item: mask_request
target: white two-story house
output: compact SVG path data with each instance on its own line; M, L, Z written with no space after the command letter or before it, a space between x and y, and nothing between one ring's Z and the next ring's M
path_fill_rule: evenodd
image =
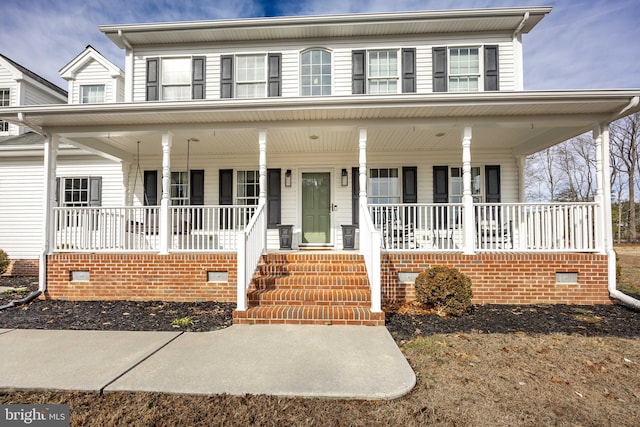
M51 298L86 299L217 300L237 302L236 322L379 324L384 321L383 304L414 298L414 275L432 265L452 265L471 277L476 303L608 303L615 276L610 221L608 159L608 127L610 122L638 110L639 90L557 91L523 91L522 37L551 11L549 7L269 18L103 26L99 29L125 52L123 84L116 69L106 69L98 104L82 104L77 81L98 87L81 55L61 71L70 81L70 105L1 108L0 118L45 136L45 207L40 270L42 290ZM527 203L523 195L525 156L591 130L597 142L598 188L596 200L588 203ZM65 143L118 163L121 174L101 175L99 170L68 176L59 173L57 151Z

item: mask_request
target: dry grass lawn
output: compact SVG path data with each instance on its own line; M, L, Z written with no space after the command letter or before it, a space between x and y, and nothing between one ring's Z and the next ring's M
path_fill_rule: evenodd
M283 398L264 396L193 396L140 393L109 393L102 396L88 393L20 392L0 395L0 403L70 403L72 425L102 426L121 425L150 426L266 425L281 426L407 426L430 425L465 426L529 426L552 425L583 426L640 426L640 340L603 337L591 338L559 334L534 336L523 334L451 334L419 338L406 344L403 350L417 374L417 386L408 396L392 401L351 401Z
M636 295L640 295L640 245L616 245L615 248L619 258L619 262L622 267L620 280L618 284L618 289L626 293L631 293Z

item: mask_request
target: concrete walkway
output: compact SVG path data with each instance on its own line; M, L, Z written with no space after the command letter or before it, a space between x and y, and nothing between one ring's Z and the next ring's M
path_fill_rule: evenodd
M357 399L393 399L408 393L415 384L415 375L385 327L341 326L254 325L236 325L219 331L203 333L37 330L0 330L0 389L46 389L106 392L113 391L144 391L199 394L226 393L236 395L250 394Z

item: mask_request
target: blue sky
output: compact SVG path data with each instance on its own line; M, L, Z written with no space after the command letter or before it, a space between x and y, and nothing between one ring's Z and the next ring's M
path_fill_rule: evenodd
M218 19L249 17L306 15L495 7L537 6L544 5L553 6L553 11L529 34L524 36L525 60L525 90L564 89L640 88L640 0L520 0L314 0L108 0L2 0L0 19L0 52L37 73L66 89L66 82L59 77L58 71L89 44L122 68L124 64L124 51L119 49L98 30L98 25L109 24Z

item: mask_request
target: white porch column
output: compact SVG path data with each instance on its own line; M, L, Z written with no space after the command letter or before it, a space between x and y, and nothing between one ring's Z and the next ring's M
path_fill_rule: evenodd
M601 126L602 154L602 193L603 219L604 224L603 233L603 240L604 252L608 253L613 250L612 212L611 209L611 195L610 170L610 160L609 153L610 149L609 130L609 124L606 123Z
M522 203L525 202L526 196L525 188L526 172L526 156L517 156L518 172L519 179L518 188L518 202Z
M170 201L171 172L170 165L170 157L173 133L168 132L162 135L162 192L159 216L160 254L169 254L170 236L170 217L169 213Z
M367 129L362 127L359 131L359 201L361 205L367 203L367 174L366 157L367 135Z
M463 151L462 155L463 167L463 195L462 199L463 205L463 253L469 255L474 254L474 222L473 201L471 183L471 152L470 150L472 134L472 127L465 127L463 132L462 147Z
M603 145L603 138L601 126L599 125L595 127L594 126L593 135L596 145L595 151L596 171L596 191L594 200L597 204L597 218L595 242L596 246L600 253L606 253L604 235L606 228L606 222L604 191L604 184ZM609 177L607 169L606 177Z
M261 204L266 203L267 191L267 165L266 154L267 138L267 134L266 130L259 130L259 137L258 141L259 145L259 203Z
M47 255L51 253L51 245L55 243L54 234L55 231L53 209L55 203L57 153L58 149L58 136L46 134L44 141L44 173L43 216L42 244L39 262L39 290L43 292L46 290L47 280L47 269L46 265L47 261Z

